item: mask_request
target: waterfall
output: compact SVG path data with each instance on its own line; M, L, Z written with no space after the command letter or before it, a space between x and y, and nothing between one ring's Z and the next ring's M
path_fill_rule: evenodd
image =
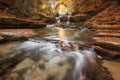
M57 40L53 42L52 40L41 40L29 39L29 40L22 43L16 47L14 48L17 50L23 50L24 48L24 51L28 52L28 51L33 53L31 54L42 54L40 53L44 54L42 53L46 54L47 57L46 58L49 62L49 60L53 59L52 61L52 62L56 63L60 60L55 60L52 58L55 58L57 56L60 58L65 57L69 58L73 58L75 61L73 76L74 80L91 80L86 78L91 78L92 76L92 66L95 62L95 54L94 49L90 48L82 49L78 48L80 47L76 45L78 43L67 41L69 40L62 40L60 43L60 40Z

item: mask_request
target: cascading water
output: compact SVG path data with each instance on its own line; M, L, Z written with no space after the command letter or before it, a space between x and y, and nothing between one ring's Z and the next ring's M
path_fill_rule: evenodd
M67 13L59 13L57 17L56 18L57 22L60 23L62 21L60 19L65 16L67 17L67 24L70 24L70 18L72 14L73 13L69 12Z
M70 24L70 18L72 14L72 13L69 8L66 4L65 5L63 0L62 2L57 5L56 6L56 12L58 13L58 17L57 15L56 19L59 24L61 22L60 18L61 20L61 18L66 16L67 18L67 22L65 23Z
M95 53L93 49L91 48L79 49L81 48L77 45L80 44L72 41L62 40L54 40L54 37L52 40L48 39L42 40L29 39L29 40L23 43L16 47L14 48L17 50L23 50L27 52L32 52L32 54L45 54L46 56L46 60L50 62L51 66L52 64L52 62L57 63L61 60L62 60L63 57L69 58L73 58L75 61L73 76L73 80L91 80L93 71L93 64L95 64ZM56 58L56 56L58 57L60 58Z

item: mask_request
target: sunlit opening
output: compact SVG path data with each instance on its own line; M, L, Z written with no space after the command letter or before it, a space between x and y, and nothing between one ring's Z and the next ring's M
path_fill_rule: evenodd
M61 3L62 4L58 4L56 8L56 12L59 13L67 13L68 11L68 10L67 6Z

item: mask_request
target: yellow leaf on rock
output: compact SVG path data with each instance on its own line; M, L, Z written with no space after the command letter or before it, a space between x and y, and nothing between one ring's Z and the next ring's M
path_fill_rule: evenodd
M100 59L103 59L103 57L99 55L96 56Z

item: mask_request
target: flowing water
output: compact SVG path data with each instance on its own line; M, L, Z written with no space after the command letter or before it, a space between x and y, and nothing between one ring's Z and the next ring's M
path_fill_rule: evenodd
M85 43L85 42L92 43L93 42L93 38L95 34L95 33L91 31L86 28L80 29L82 30L70 29L64 29L56 27L52 28L46 28L38 30L37 31L38 35L37 33L37 37L41 38L45 38L46 37L51 39L55 38L53 39L66 40L73 41L77 41Z
M64 29L55 27L53 28L48 28L38 29L36 30L37 34L36 36L29 38L29 40L28 41L20 42L14 42L5 44L1 45L0 47L3 47L1 46L5 45L6 52L6 55L8 55L8 57L8 58L11 57L11 53L13 56L13 60L15 55L18 58L15 58L17 63L17 60L21 62L17 64L15 68L10 71L8 71L8 74L12 74L14 75L17 71L17 74L22 70L27 68L27 71L22 74L22 77L26 80L33 80L33 79L38 80L80 80L92 80L94 71L95 57L95 53L93 47L92 49L93 36L94 33L86 28L84 28L80 30ZM40 69L41 67L40 65L41 61L47 69L43 71L40 70L35 67L39 64ZM37 70L37 72L34 72L35 70L28 76L29 71L34 68L38 69ZM48 77L49 76L52 75L53 77L53 73L55 75L56 73L55 79ZM42 76L41 77L42 73L44 73L44 75L47 75L47 77L46 76ZM68 72L65 76L66 70L67 69L69 73ZM38 75L35 77L30 77L34 75ZM9 62L8 65L10 65L13 63ZM8 48L9 51L6 51L7 50L6 48L8 47ZM4 70L3 66L0 67ZM17 78L12 79L15 80L17 80ZM12 44L10 47L7 46ZM7 75L6 79L9 78ZM33 61L30 61L28 59L28 58L31 60ZM56 68L56 65L60 65L58 66ZM29 78L29 77L34 78L32 79ZM27 59L28 61L26 61L26 57ZM61 72L61 74L59 73L57 72ZM9 53L9 55L7 54L7 53ZM69 68L70 70L70 71L68 70ZM42 68L43 70L43 65ZM35 64L34 62L35 60Z

